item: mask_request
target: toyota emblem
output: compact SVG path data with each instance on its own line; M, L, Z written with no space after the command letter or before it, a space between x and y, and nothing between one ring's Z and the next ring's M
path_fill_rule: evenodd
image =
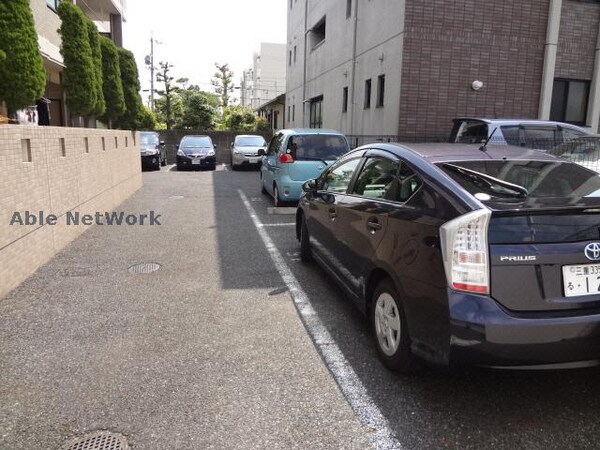
M586 257L590 260L595 261L600 260L600 243L590 243L585 247L584 252Z

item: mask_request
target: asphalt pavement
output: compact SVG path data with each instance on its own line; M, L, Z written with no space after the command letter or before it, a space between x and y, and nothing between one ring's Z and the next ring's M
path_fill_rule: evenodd
M261 194L255 171L178 172L170 168L144 173L144 187L119 208L127 213L161 213L161 226L93 226L0 302L0 449L57 449L71 438L99 429L124 434L133 449L246 449L261 448L352 449L375 448L440 449L521 448L534 449L597 448L600 437L600 369L543 372L506 372L476 369L452 373L429 369L410 377L390 373L378 362L366 320L317 265L300 262L292 209L275 215L271 199ZM369 419L371 414L380 414L393 439L373 439L380 432ZM135 274L127 269L139 263L160 263L158 272ZM314 315L308 321L298 303L298 290ZM329 338L323 344L309 321L317 321ZM362 404L353 397L348 381L360 386ZM332 363L328 348L339 350L340 358Z

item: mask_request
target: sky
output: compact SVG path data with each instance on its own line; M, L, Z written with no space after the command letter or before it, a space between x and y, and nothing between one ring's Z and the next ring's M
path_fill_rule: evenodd
M139 70L142 89L149 89L150 73L143 60L150 52L150 32L160 44L155 45L154 52L155 67L161 60L173 64L172 74L175 78L188 77L191 84L198 84L201 89L213 92L210 83L216 70L214 63L227 63L234 74L235 85L239 87L242 71L252 67L253 54L259 51L261 42L286 43L287 0L127 0L123 33L124 47L132 51L135 55ZM148 94L142 92L144 100ZM239 97L239 89L234 96ZM155 81L155 90L159 85Z

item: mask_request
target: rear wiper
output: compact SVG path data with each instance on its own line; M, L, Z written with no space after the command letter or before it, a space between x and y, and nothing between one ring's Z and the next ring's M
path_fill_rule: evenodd
M499 192L494 188L494 184L502 188L514 192L513 196L520 198L524 198L528 196L528 191L525 187L502 180L496 178L486 174L448 163L444 163L443 166L469 179L475 184L480 185L482 184L494 194L505 194L510 195L509 193Z

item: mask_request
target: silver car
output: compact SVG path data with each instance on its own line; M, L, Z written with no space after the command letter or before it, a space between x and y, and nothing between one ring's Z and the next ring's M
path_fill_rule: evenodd
M264 138L258 135L237 135L234 141L231 145L231 164L232 170L236 170L242 166L252 166L259 167L261 164L261 156L259 156L259 150L264 150L267 144Z

